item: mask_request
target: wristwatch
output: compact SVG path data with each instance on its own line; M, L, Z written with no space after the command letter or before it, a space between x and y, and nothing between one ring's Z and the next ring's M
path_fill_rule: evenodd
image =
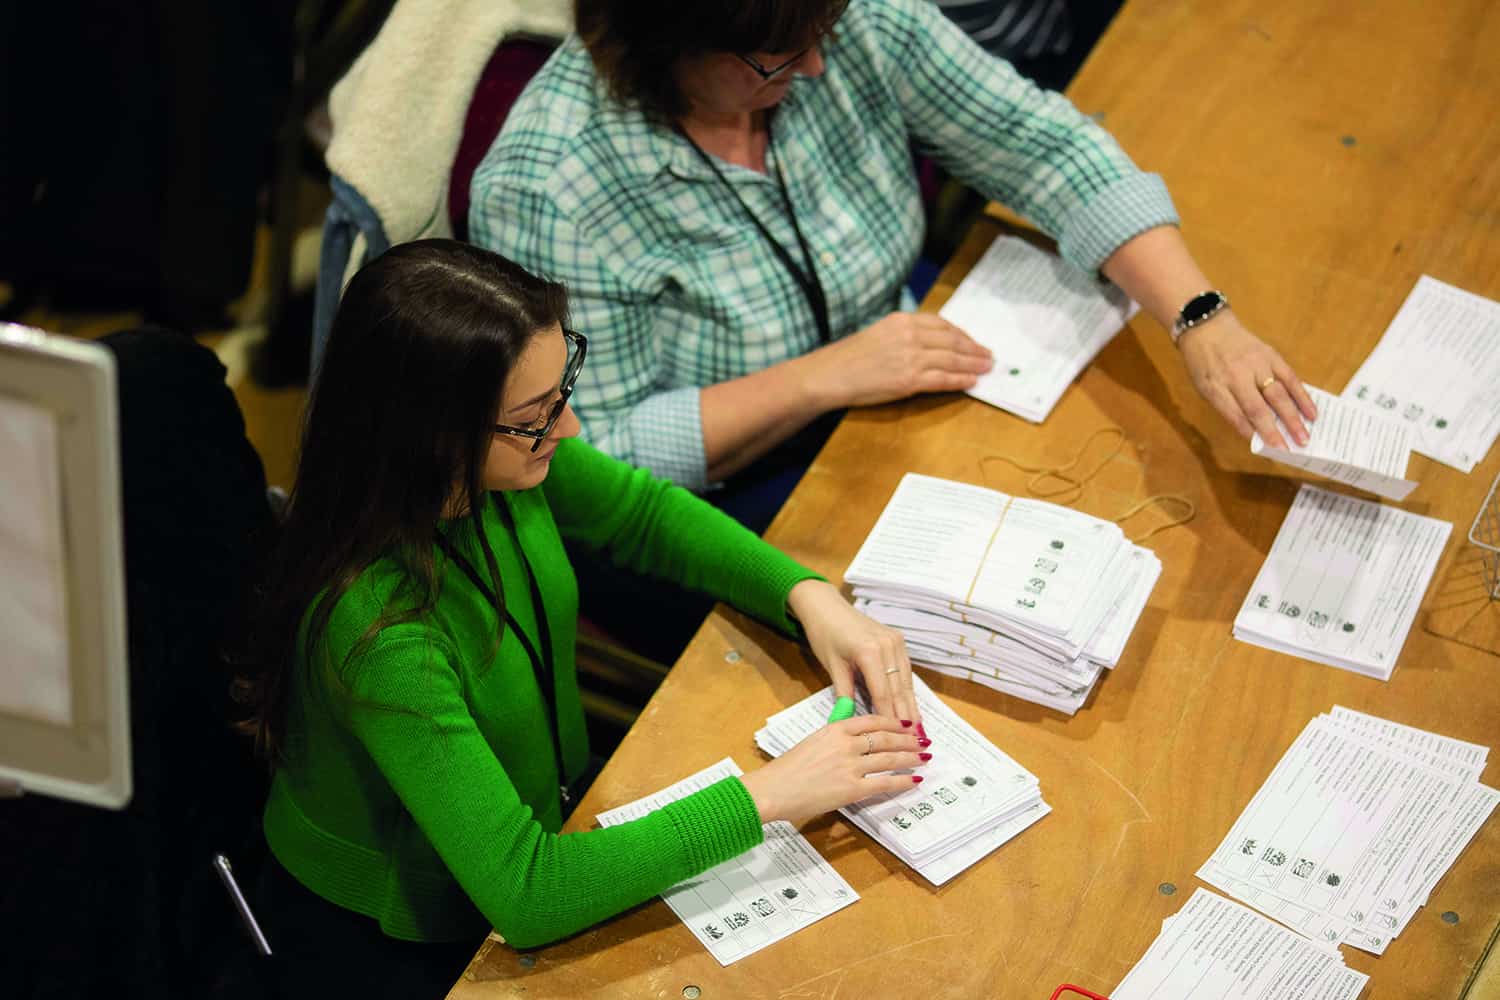
M1170 332L1174 344L1188 330L1208 320L1229 306L1229 301L1223 293L1217 290L1207 290L1193 297L1180 310Z

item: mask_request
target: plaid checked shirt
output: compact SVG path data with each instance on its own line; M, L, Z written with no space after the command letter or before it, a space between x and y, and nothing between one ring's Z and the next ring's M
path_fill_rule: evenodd
M736 202L681 136L610 100L578 38L569 37L526 89L472 181L470 239L568 286L574 327L590 338L589 356L573 398L585 437L603 450L699 491L708 487L698 390L797 357L819 346L814 318L802 291ZM1090 273L1133 235L1178 219L1162 179L1139 171L1111 138L1060 95L1039 90L978 47L927 0L853 0L823 50L827 70L819 79L797 78L775 113L768 157L781 166L826 295L834 337L851 334L898 308L923 237L924 217L909 147L913 140L980 193L1006 204L1058 239L1063 257ZM723 172L749 208L800 263L796 238L773 177L724 163Z

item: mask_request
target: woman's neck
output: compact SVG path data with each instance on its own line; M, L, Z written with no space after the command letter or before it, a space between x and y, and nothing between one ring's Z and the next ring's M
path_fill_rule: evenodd
M766 154L769 141L768 119L765 111L731 112L714 112L693 108L679 120L679 125L694 142L707 153L723 161L750 169L759 173L767 173Z

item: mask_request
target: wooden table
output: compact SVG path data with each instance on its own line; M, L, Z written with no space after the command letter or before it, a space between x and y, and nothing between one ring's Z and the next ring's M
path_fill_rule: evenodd
M1410 473L1422 483L1405 508L1451 520L1456 528L1393 678L1386 684L1233 641L1229 626L1298 488L1286 469L1259 460L1193 392L1163 331L1143 317L1108 347L1040 428L966 398L931 398L853 413L842 425L767 534L801 561L837 580L907 470L1023 492L1024 476L980 457L1001 453L1036 462L1064 462L1094 428L1118 425L1130 436L1077 506L1110 517L1151 493L1185 493L1199 506L1195 521L1150 540L1165 570L1122 661L1073 719L964 682L927 674L952 707L1038 776L1054 813L940 890L841 820L824 818L805 833L863 897L860 902L786 941L722 969L659 900L553 947L522 955L498 943L480 951L453 998L621 996L675 998L991 997L1044 998L1063 980L1110 991L1197 885L1193 876L1308 719L1336 703L1500 748L1500 654L1497 607L1483 604L1466 530L1500 464L1498 448L1470 476L1415 456ZM1130 0L1069 93L1082 109L1098 115L1142 165L1167 176L1197 256L1249 324L1278 345L1308 381L1340 391L1423 272L1492 298L1500 295L1500 13L1493 1ZM826 679L804 651L739 614L721 609L708 620L578 810L571 828L730 754L747 770L761 762L751 735L766 716L823 686ZM1479 996L1483 959L1500 929L1500 822L1491 820L1383 958L1345 948L1347 963L1371 975L1368 998ZM1001 226L988 218L977 226L925 305L936 309ZM1456 609L1470 617L1467 644L1437 636ZM1132 535L1158 523L1159 511L1126 523Z

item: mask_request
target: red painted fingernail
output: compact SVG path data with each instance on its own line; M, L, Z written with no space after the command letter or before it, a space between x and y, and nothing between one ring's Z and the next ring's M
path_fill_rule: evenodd
M902 726L910 728L913 724L911 720L900 720Z
M931 760L933 756L931 753L923 752L918 755L921 760L925 762Z
M924 738L919 738L917 741L920 747L924 749L931 745L931 740Z
M924 726L920 722L917 726L917 733L920 738L926 739L927 737Z
M911 776L913 784L920 784L924 780L922 776L916 775Z

